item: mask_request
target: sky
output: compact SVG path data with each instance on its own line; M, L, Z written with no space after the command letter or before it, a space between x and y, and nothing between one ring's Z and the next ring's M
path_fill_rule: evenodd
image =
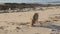
M0 3L42 3L53 2L60 1L60 0L0 0Z

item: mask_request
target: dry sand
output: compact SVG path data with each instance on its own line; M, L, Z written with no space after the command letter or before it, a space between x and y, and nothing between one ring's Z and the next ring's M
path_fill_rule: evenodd
M49 9L46 9L42 11L43 10L36 11L24 12L11 13L1 13L0 16L0 34L50 34L52 29L48 28L38 27L29 27L29 26L25 24L26 25L22 25L19 23L31 23L32 18L34 14L34 13L38 13L39 15L39 19L37 20L42 21L49 20L50 15L51 16L54 16L56 14L60 14L60 8L52 7L54 8L50 7ZM59 21L58 23L56 22L52 24L55 24L60 25ZM50 9L51 8L53 9ZM54 33L55 33L55 32L54 31Z

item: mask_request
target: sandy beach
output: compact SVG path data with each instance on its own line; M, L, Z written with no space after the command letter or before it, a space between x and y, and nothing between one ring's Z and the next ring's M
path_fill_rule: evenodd
M40 10L32 11L25 12L21 12L7 13L1 13L0 16L0 34L51 34L52 32L56 34L57 33L59 33L60 34L60 30L56 29L53 28L53 26L51 26L51 29L50 27L49 29L50 26L48 26L48 24L52 25L53 24L53 25L60 26L60 19L58 19L55 21L52 20L56 18L53 18L56 16L54 15L59 15L58 18L60 15L60 6L59 8L55 7L47 7L49 8L44 8L44 10ZM42 21L43 22L47 20L51 20L52 21L51 24L50 23L43 23L44 26L45 26L45 24L49 27L34 27L30 27L29 24L25 24L27 23L31 23L31 22L33 18L32 18L35 13L38 13L39 16L38 21ZM53 19L50 19L51 16ZM57 20L58 20L58 21L57 22ZM22 23L24 24L21 24ZM53 30L55 31L52 31Z

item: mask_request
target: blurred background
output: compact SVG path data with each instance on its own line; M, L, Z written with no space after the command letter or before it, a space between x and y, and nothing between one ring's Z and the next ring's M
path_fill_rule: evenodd
M60 0L0 0L0 3L60 3Z

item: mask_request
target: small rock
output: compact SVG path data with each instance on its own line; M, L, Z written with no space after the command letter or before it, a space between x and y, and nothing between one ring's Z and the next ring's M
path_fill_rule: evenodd
M16 27L16 29L19 29L17 30L22 29L20 27Z
M4 30L4 27L2 26L1 25L0 29Z
M40 33L36 33L34 34L38 34Z

